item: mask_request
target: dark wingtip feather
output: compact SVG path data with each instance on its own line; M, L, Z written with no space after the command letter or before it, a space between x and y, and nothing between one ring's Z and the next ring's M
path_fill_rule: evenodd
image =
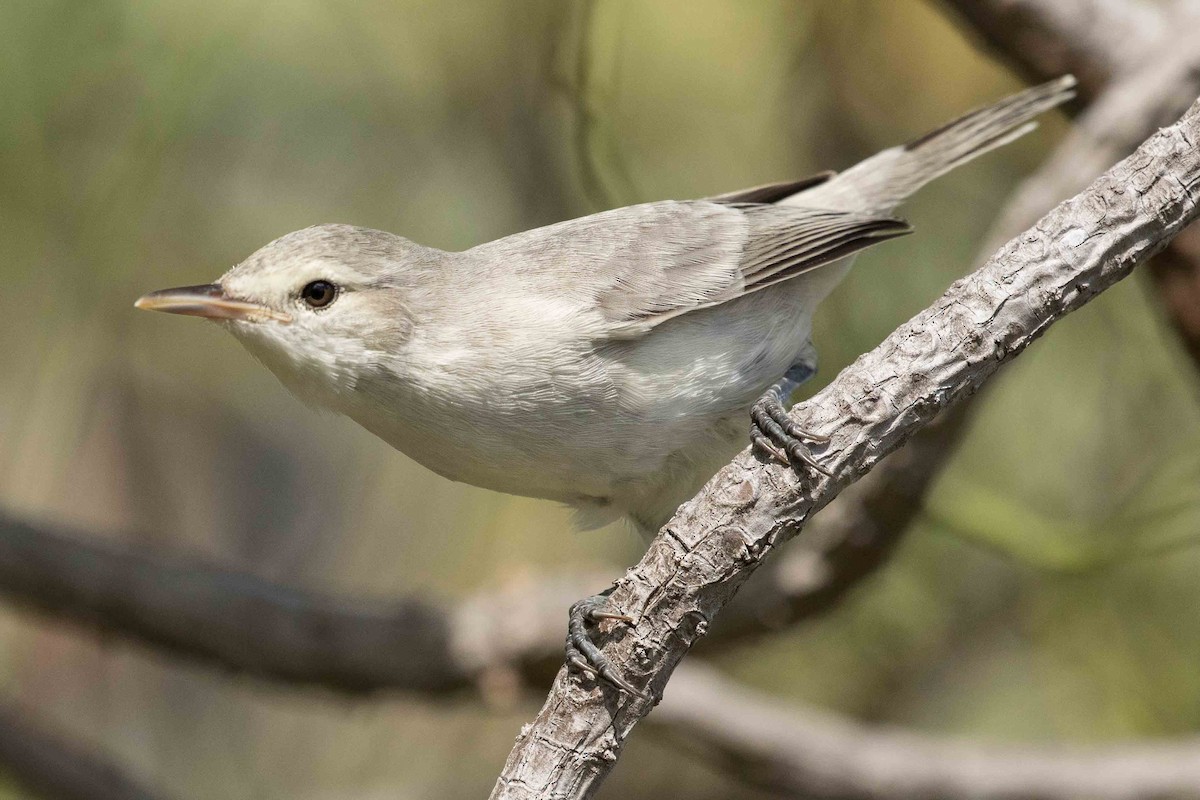
M709 198L710 201L731 205L750 204L772 204L805 190L827 182L837 174L830 170L796 180L766 184L723 194Z

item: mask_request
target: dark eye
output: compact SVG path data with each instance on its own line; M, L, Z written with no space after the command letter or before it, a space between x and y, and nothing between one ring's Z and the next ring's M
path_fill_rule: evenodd
M311 308L316 309L323 308L331 304L337 295L337 288L333 283L323 280L316 280L305 285L301 291L301 299Z

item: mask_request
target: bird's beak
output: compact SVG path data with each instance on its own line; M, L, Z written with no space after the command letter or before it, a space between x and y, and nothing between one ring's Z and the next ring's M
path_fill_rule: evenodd
M284 322L291 322L291 316L259 304L229 296L218 283L159 290L142 296L134 304L135 308L216 319L258 322L268 319Z

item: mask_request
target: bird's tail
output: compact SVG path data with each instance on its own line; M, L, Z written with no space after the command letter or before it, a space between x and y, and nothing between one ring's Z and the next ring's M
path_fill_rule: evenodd
M906 144L880 152L817 187L793 196L784 202L805 205L815 203L822 206L869 213L887 213L931 180L993 149L1013 141L1037 127L1034 117L1065 102L1074 96L1075 78L1068 75L1007 97L992 105L977 109Z

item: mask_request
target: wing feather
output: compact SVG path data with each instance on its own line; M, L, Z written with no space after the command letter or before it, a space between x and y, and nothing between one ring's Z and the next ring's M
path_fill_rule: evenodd
M709 198L713 202L729 204L772 204L791 196L824 183L836 176L835 171L825 171L797 180L765 184L719 195Z
M640 281L623 269L599 299L614 338L634 337L675 316L729 301L837 261L873 244L909 233L912 229L901 219L822 209L741 203L727 207L719 214L708 211L716 204L704 201L679 205L693 206L695 215L686 231L649 228L644 237L630 242L630 248L639 252L657 251L658 259L637 259ZM654 240L664 233L668 241L690 241L690 245L673 249L655 245ZM737 248L715 244L739 240Z
M797 206L699 200L655 202L622 208L506 237L472 250L477 257L461 262L473 270L494 270L504 273L496 276L530 297L544 298L543 312L576 314L581 326L599 338L636 339L664 321L689 312L718 305L840 260L865 247L910 232L907 223L890 217ZM731 195L789 196L800 181ZM471 280L471 285L491 285Z

